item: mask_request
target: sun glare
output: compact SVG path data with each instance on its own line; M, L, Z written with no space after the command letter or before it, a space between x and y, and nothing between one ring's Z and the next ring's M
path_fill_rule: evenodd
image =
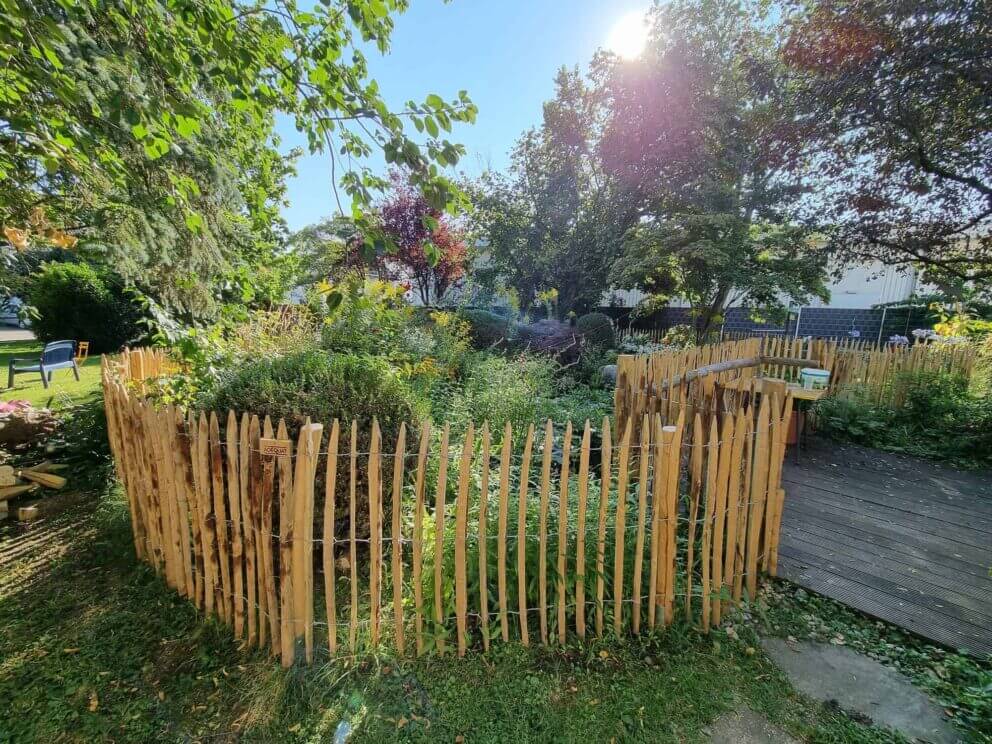
M607 49L626 59L633 59L639 56L647 43L649 32L648 19L643 12L633 11L621 17L612 28L606 42Z

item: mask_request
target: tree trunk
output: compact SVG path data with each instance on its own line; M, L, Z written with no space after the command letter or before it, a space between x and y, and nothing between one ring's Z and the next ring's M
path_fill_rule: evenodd
M718 288L716 295L710 303L696 315L695 327L697 344L703 342L710 331L715 317L720 314L727 299L731 291L731 287L721 287Z

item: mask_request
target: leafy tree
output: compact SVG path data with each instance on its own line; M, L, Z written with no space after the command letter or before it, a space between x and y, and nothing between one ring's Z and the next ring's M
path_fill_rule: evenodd
M661 299L683 298L693 307L697 334L703 337L731 303L767 310L781 309L784 300L805 301L812 294L824 296L825 252L816 249L810 227L796 220L796 206L804 193L803 181L786 168L801 141L801 126L790 111L788 81L776 60L777 40L762 5L732 0L705 0L655 7L653 38L641 61L626 62L603 56L597 63L609 115L600 145L604 167L635 195L638 222L629 232L623 257L615 264L611 277L616 286L637 286Z
M355 221L339 214L303 228L294 234L289 242L292 252L296 255L300 271L298 277L303 285L312 285L330 280L339 270L346 261L360 237Z
M167 0L43 0L27 3L3 0L0 15L0 170L5 187L0 197L0 220L11 229L24 231L29 216L40 205L54 224L99 251L130 279L140 278L169 302L195 312L229 295L254 296L253 268L270 265L286 236L278 216L290 163L280 156L272 130L275 112L286 113L306 136L310 151L329 153L332 174L351 199L354 218L361 221L374 192L386 184L361 163L378 147L389 162L408 167L413 181L435 208L445 208L455 192L438 168L454 164L464 150L443 137L455 121L473 121L476 110L463 91L450 103L433 94L394 113L385 104L376 81L369 78L364 47L387 52L395 15L407 8L407 0L329 0L303 10L292 0L264 3L212 0L178 4ZM415 141L410 129L427 134Z
M424 196L410 185L406 175L394 172L392 192L378 205L377 214L380 229L391 249L379 255L375 263L381 275L387 278L411 281L416 288L423 305L439 304L453 284L465 274L467 255L464 233L439 210L433 207Z
M475 208L474 217L477 229L487 245L488 262L480 270L480 280L491 287L506 285L516 290L522 311L531 309L542 291L557 289L559 313L582 312L597 306L607 286L609 270L620 250L622 234L634 218L636 212L601 167L596 145L604 113L596 90L574 70L561 69L556 77L556 97L544 105L542 127L524 133L513 151L510 172L506 175L487 172L471 188Z
M809 153L795 165L819 173L822 184L808 208L829 225L830 246L846 257L926 267L928 279L989 282L992 278L992 111L989 95L992 82L992 5L972 0L822 0L801 6L783 55L794 71L794 93L808 133Z

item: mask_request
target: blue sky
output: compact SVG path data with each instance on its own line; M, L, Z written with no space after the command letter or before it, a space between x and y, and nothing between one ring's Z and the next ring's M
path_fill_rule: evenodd
M561 65L586 67L596 49L603 46L616 21L629 12L647 10L651 0L453 0L447 4L439 0L412 0L410 10L397 18L390 53L384 57L369 51L369 69L394 111L410 98L420 101L430 92L449 98L465 88L480 110L476 125L456 127L449 139L466 145L467 154L457 169L474 176L488 166L499 169L507 165L507 154L518 135L540 121L542 103L552 95L554 74ZM298 162L298 176L289 182L289 207L283 211L291 229L296 230L334 212L328 156L306 156ZM285 149L305 144L289 121L281 118L277 125ZM372 161L373 168L385 168L381 161Z

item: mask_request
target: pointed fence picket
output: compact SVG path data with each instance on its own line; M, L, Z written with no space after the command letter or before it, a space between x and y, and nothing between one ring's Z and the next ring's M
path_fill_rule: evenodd
M148 396L153 376L167 373L170 364L162 352L137 350L103 360L103 381L111 447L131 517L136 554L207 615L215 615L250 647L266 649L284 665L313 662L323 648L333 657L391 644L397 654L489 649L494 639L563 644L611 629L616 635L647 633L681 619L709 629L758 588L760 571L775 571L782 503L783 420L791 413L791 397L763 396L757 410L722 406L716 388L700 382L680 387L678 399L652 402L618 428L612 420L517 430L511 426L404 426L388 434L378 422L338 421L297 425L239 412L197 412L156 405ZM670 380L680 371L670 360L643 371L643 379ZM723 353L680 356L679 364L719 360Z

